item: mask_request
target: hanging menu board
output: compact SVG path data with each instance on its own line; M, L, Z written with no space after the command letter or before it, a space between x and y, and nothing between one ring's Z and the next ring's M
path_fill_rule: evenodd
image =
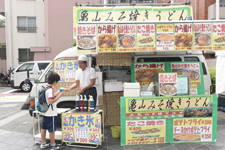
M97 52L97 37L96 39L97 32L96 25L77 25L77 52L80 53L96 54Z
M146 91L148 87L151 82L154 82L154 73L164 73L164 72L168 73L177 72L175 73L189 72L190 74L190 94L193 95L204 95L205 93L204 80L203 76L202 63L200 62L148 62L150 63L147 62L143 63L132 63L131 72L131 81L134 82L138 82L140 83L141 91Z
M175 50L181 51L182 50L192 50L193 46L193 37L192 28L192 24L175 24Z
M157 49L158 51L163 50L174 50L174 28L173 24L157 24L156 30L157 32L156 38L157 42Z
M140 87L141 91L146 91L148 87L151 82L154 82L154 73L161 73L165 72L165 63L134 63L136 64L132 64L132 82L138 82L140 83Z
M137 28L137 38L136 42L137 46L137 51L141 52L144 51L156 51L155 44L155 25L153 24L143 24L139 25L138 23Z
M79 68L78 60L54 60L54 64L53 68L54 72L58 73L60 77L60 82L75 82L75 79L76 71L81 68Z
M200 95L196 96L190 95L185 96L176 96L154 97L121 97L120 101L121 125L121 146L128 145L154 144L159 143L178 143L201 142L216 142L217 134L217 95Z
M212 50L212 41L211 43L212 37L212 24L210 23L194 23L194 35L195 39L194 44L194 50Z
M107 24L109 25L98 25L98 52L117 52L117 40L118 42L117 37L117 26L112 24Z
M213 26L213 41L212 39L213 45L213 50L225 50L225 23L214 23Z
M136 46L136 25L134 24L129 24L127 25L117 25L118 31L117 29L118 33L118 52L135 52L137 51Z
M90 144L101 145L101 116L100 114L84 115L69 113L63 113L62 116L62 128L63 142L77 143Z

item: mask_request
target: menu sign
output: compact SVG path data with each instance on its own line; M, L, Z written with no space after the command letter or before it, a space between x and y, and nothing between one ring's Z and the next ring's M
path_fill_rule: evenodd
M161 143L165 143L166 121L165 119L161 119L159 120L132 120L126 121L126 145L133 145L138 144L136 145L142 144L146 144ZM144 133L146 134L143 134Z
M200 70L199 63L171 63L171 66L172 72L176 72L178 73L185 72L189 72L190 74L190 84L195 84L200 85L201 83L201 79Z
M97 33L96 25L78 25L77 28L77 52L80 53L96 54L97 52L97 44L96 39L97 41L96 37Z
M101 115L97 114L88 115L84 115L68 113L63 113L62 116L62 126L63 142L78 143L93 144L97 145L101 145Z
M54 72L58 73L60 77L60 82L75 82L75 79L76 71L81 68L79 68L78 60L54 60L54 69L53 67Z
M163 50L174 50L174 25L172 24L157 24L157 28L156 29L157 33L156 37L157 43L157 49L158 51Z
M118 31L117 29L118 33L118 52L133 52L137 51L136 48L136 25L132 24L127 24L129 25L117 25Z
M187 95L185 96L176 96L154 97L121 97L121 105L120 103L121 111L121 145L132 145L149 144L160 143L203 142L216 142L217 134L217 95L199 95L195 96L191 95Z
M117 26L114 24L109 24L107 25L98 25L98 52L116 52L117 50L117 30L116 32Z
M212 141L212 133L213 129L212 128L213 118L191 118L187 119L174 119L173 122L173 139L174 143L181 142L201 142Z
M195 42L194 46L194 50L212 50L212 41L211 43L212 37L211 38L212 28L212 24L210 23L195 23L194 26L194 33L195 39L194 44Z
M175 50L180 50L178 51L185 50L192 50L193 46L193 36L192 29L192 25L191 23L189 24L175 24Z
M212 40L213 44L213 50L224 50L225 48L225 24L223 23L214 23L213 26L213 42Z
M156 51L155 44L155 25L153 24L137 24L137 51Z
M159 94L163 96L168 95L177 95L177 73L160 73L158 74L159 76Z
M165 64L163 63L135 63L134 66L134 73L135 71L134 78L135 82L139 82L140 84L141 91L146 91L148 87L151 82L154 82L154 73L161 73L165 72Z

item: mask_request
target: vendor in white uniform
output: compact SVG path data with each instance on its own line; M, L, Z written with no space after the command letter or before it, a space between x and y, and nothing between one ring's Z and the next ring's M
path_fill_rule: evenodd
M70 90L77 87L80 83L80 90L77 92L81 95L86 95L89 100L89 95L92 95L95 102L95 106L96 108L97 93L96 86L95 88L96 73L93 67L87 66L87 64L88 58L84 55L80 55L78 58L78 62L80 69L76 71L75 83L69 87L69 91Z

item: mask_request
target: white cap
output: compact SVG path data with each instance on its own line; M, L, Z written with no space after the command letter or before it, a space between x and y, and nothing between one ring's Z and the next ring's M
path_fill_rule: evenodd
M86 55L80 55L78 58L78 60L84 61L88 61L88 59Z

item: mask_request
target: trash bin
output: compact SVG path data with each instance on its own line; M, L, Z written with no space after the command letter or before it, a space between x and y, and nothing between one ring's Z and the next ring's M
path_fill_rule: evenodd
M114 138L120 138L120 126L112 126L111 129L113 139Z

